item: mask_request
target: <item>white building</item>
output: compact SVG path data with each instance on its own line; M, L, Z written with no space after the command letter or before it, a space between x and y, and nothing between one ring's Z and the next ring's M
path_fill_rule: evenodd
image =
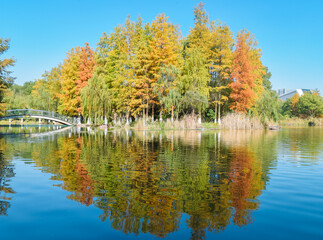
M314 92L310 89L296 89L292 90L286 89L281 89L277 90L279 97L280 100L285 101L292 97L296 94L298 94L300 96L304 95L305 92L311 92L309 93Z

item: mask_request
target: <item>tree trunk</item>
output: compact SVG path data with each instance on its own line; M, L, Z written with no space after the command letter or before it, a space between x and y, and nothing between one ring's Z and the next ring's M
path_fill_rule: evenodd
M201 124L201 109L198 114L199 115L198 118L198 123Z
M143 126L145 126L145 108L143 108L143 114L142 112L143 116Z
M174 107L172 105L171 114L171 122L174 122L174 116L173 118L174 114Z
M214 119L214 123L217 123L217 103L215 103L215 112Z
M126 114L126 125L129 125L129 111L127 111Z
M154 104L152 104L152 122L154 122Z
M221 124L221 118L220 120L221 116L221 104L219 104L218 118L218 123Z

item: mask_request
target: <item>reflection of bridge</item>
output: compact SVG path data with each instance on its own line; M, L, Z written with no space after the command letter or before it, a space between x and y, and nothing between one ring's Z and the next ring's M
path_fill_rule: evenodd
M75 118L64 116L54 112L40 110L28 109L16 109L12 110L8 110L6 111L6 115L0 118L0 120L18 118L28 117L31 118L44 119L60 123L64 125L75 125L77 122L77 118Z

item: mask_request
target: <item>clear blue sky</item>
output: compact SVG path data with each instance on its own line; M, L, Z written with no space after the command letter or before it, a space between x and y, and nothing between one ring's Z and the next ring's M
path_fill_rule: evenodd
M134 20L140 15L147 22L151 22L158 13L165 13L169 18L171 22L178 24L181 28L183 36L187 35L189 28L193 26L193 8L200 1L190 0L168 0L152 1L129 0L125 1L107 0L20 0L0 0L1 11L0 16L0 38L11 38L11 48L4 56L9 57L13 56L17 61L15 67L11 68L18 84L34 80L40 77L43 72L50 69L64 60L67 51L76 46L83 45L87 41L94 48L103 32L110 32L118 24L122 24L129 14ZM271 80L274 88L309 88L323 90L322 72L323 62L322 58L323 54L322 40L323 36L323 1L317 0L298 1L274 0L267 1L263 0L204 0L205 6L211 20L220 20L228 25L235 34L244 27L254 34L263 52L263 63L267 66L273 75Z

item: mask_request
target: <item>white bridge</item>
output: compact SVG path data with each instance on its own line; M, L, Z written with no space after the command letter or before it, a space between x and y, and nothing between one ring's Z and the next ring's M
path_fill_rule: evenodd
M77 118L74 118L61 115L52 111L48 111L29 109L15 109L13 110L8 110L6 111L6 115L0 118L0 120L29 117L28 118L44 119L60 123L64 125L70 125L68 126L76 125L77 123Z

